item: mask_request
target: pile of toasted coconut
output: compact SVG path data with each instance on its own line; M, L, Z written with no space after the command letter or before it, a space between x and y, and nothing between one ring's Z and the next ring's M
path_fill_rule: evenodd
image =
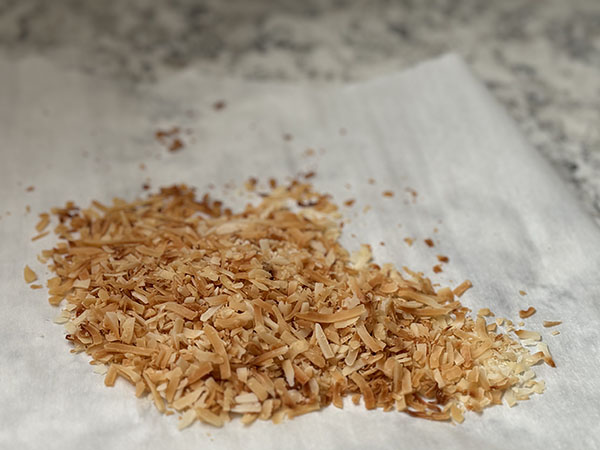
M181 429L197 420L220 427L237 414L246 425L258 419L277 422L332 405L342 409L345 395L369 409L398 410L424 419L463 421L464 410L479 411L504 399L509 405L544 391L544 381L537 381L531 366L543 360L554 365L545 345L534 354L496 327L503 321L488 323L483 315L472 318L458 299L470 286L468 280L453 290L447 287L435 289L430 280L405 268L403 274L390 264L379 266L373 262L368 245L351 256L338 242L341 230L337 207L307 184L296 181L263 194L261 202L234 213L206 195L199 201L187 186L164 187L159 193L130 203L116 199L110 207L94 201L89 209L80 209L71 203L52 210L59 222L55 230L60 242L40 256L57 275L48 281L51 305L67 302L57 321L64 324L75 351L85 351L105 375L105 384L112 387L119 376L133 385L137 397L149 395L160 413L181 413ZM539 336L527 335L523 338L537 340Z

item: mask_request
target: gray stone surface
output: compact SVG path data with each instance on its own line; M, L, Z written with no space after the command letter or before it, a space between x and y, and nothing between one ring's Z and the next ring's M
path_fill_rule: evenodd
M322 0L248 1L190 0L125 1L121 0L0 0L0 50L10 59L32 54L47 55L59 63L122 82L152 82L184 67L193 67L205 74L251 79L282 80L309 82L338 82L363 79L398 70L448 51L460 53L512 115L528 138L553 164L575 189L591 212L600 219L600 0L505 0L501 1L473 0L398 1Z

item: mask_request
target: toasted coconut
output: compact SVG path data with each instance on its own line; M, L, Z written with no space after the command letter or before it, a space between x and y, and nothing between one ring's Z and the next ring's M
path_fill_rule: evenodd
M540 334L536 332L525 330L516 330L515 333L521 339L528 339L532 340L539 341L541 338Z
M184 412L178 424L178 429L181 430L188 427L189 426L197 419L196 411L193 409L189 409Z
M31 283L36 280L38 279L37 275L30 267L26 265L24 269L24 278L26 282L27 283Z
M465 281L455 288L453 291L456 296L461 297L466 291L472 287L472 284L470 280L465 280Z
M420 418L462 422L465 409L479 411L504 399L510 405L544 391L530 367L540 361L554 365L551 355L536 333L520 330L516 332L526 345L539 345L533 356L518 342L497 330L502 325L512 332L512 323L501 318L488 325L484 317L492 315L485 307L475 319L458 299L472 284L467 280L453 290L445 286L437 290L421 273L373 264L371 249L365 244L351 257L338 241L341 229L335 207L326 196L297 181L286 187L271 183L272 191L260 203L235 214L207 195L197 200L192 189L182 186L163 188L159 193L130 203L118 199L110 206L94 201L89 209L78 209L73 203L52 210L58 221L59 244L39 257L57 274L47 282L51 305L66 304L55 321L64 324L75 350L88 352L95 367L106 367L105 384L112 387L119 376L134 386L136 396L149 395L158 410L167 414L181 412L180 429L199 421L219 428L236 415L247 425L258 419L276 422L318 410L331 403L342 409L345 395L358 404L362 396L366 408L403 411ZM41 233L51 220L43 214L37 230ZM37 278L27 266L24 275L28 284ZM260 186L251 180L251 191Z
M37 223L35 227L38 232L39 233L40 233L47 227L50 222L50 215L47 213L43 213L39 215L40 219L41 220Z
M524 319L525 318L531 317L534 313L535 315L536 310L534 307L530 307L526 310L520 310L519 313L520 318Z

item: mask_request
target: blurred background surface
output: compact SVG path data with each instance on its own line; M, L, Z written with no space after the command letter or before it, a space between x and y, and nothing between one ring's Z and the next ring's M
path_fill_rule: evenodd
M460 54L514 118L530 142L544 154L577 192L592 213L600 220L600 0L507 0L494 2L482 0L387 1L383 0L270 1L168 0L147 1L97 0L0 0L0 65L29 56L44 56L62 65L121 83L151 83L183 68L191 68L209 76L311 83L337 83L365 79L400 70L423 60L451 51Z

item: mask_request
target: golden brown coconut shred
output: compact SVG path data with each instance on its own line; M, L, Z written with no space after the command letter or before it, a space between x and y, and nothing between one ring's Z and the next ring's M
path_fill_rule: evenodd
M535 380L531 366L544 359L548 351L532 354L505 334L495 333L483 317L471 318L468 310L455 298L471 285L466 282L453 292L450 288L434 289L429 279L407 269L404 276L392 264L374 265L368 245L351 257L338 241L341 231L335 205L308 185L293 182L289 187L276 187L256 206L248 205L242 212L232 213L205 195L200 201L186 185L163 188L158 194L130 203L116 199L111 207L94 201L89 209L79 209L73 204L52 211L61 222L55 230L62 242L41 255L49 259L56 277L47 281L52 305L66 298L66 307L56 322L64 324L76 351L85 351L95 364L107 365L105 384L112 385L119 376L133 385L137 396L149 395L159 411L181 413L181 429L197 420L220 427L237 414L245 424L258 419L279 421L323 408L331 403L342 409L344 396L361 396L367 409L400 410L421 418L462 422L464 410L479 411L504 399L511 405L545 389L542 381Z

